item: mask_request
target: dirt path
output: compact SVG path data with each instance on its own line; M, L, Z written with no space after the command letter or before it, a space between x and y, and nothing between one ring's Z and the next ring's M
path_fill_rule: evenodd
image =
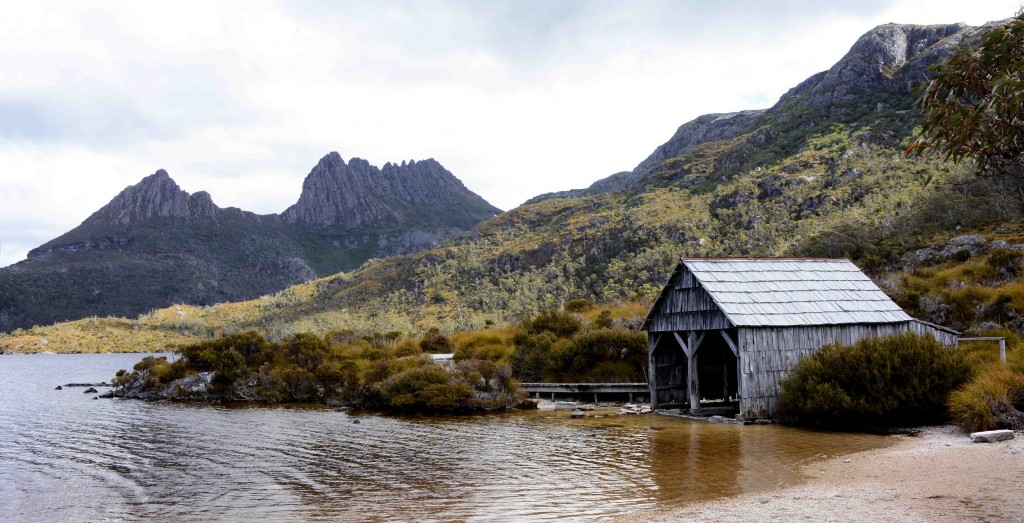
M677 522L690 521L741 522L767 522L812 521L818 522L875 521L909 522L972 521L1024 522L1024 436L1018 433L1015 440L990 444L972 444L967 436L954 427L925 428L917 437L895 436L900 441L892 447L839 457L805 466L803 472L809 479L808 483L778 491L744 495L728 499L708 502L662 513L640 515L635 521Z

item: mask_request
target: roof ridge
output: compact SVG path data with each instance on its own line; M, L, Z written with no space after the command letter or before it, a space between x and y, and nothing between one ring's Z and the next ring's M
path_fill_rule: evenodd
M814 261L853 262L847 258L832 258L810 257L708 257L682 256L681 260L721 261Z

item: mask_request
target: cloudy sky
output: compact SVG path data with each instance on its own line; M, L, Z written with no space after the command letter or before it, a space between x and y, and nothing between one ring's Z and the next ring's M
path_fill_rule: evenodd
M494 205L507 210L536 194L585 186L614 172L632 169L681 124L701 114L771 106L789 87L836 62L861 34L882 23L980 23L1013 16L1021 0L923 1L783 1L745 2L668 1L308 2L61 2L0 0L0 267L23 259L28 250L74 227L123 189L158 169L165 168L186 192L209 191L217 204L264 213L280 212L297 199L304 176L327 151L376 163L433 157Z

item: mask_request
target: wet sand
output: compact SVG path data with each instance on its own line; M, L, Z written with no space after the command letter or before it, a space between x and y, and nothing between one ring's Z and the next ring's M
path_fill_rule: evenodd
M775 491L750 494L692 505L670 511L639 514L629 521L680 522L688 521L749 522L825 521L830 522L867 521L911 522L978 521L1024 521L1024 436L1018 433L1013 441L973 445L968 437L954 426L925 428L919 436L892 436L896 441L893 446L834 458L805 465L801 472L809 479L804 484Z

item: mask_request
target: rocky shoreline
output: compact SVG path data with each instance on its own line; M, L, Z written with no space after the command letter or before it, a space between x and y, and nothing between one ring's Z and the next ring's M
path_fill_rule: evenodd
M136 399L150 401L168 400L181 401L209 401L228 400L233 399L210 393L212 378L215 372L202 372L195 375L175 380L163 387L153 388L148 385L143 377L139 377L116 387L101 397L109 398ZM244 401L244 398L237 398Z

